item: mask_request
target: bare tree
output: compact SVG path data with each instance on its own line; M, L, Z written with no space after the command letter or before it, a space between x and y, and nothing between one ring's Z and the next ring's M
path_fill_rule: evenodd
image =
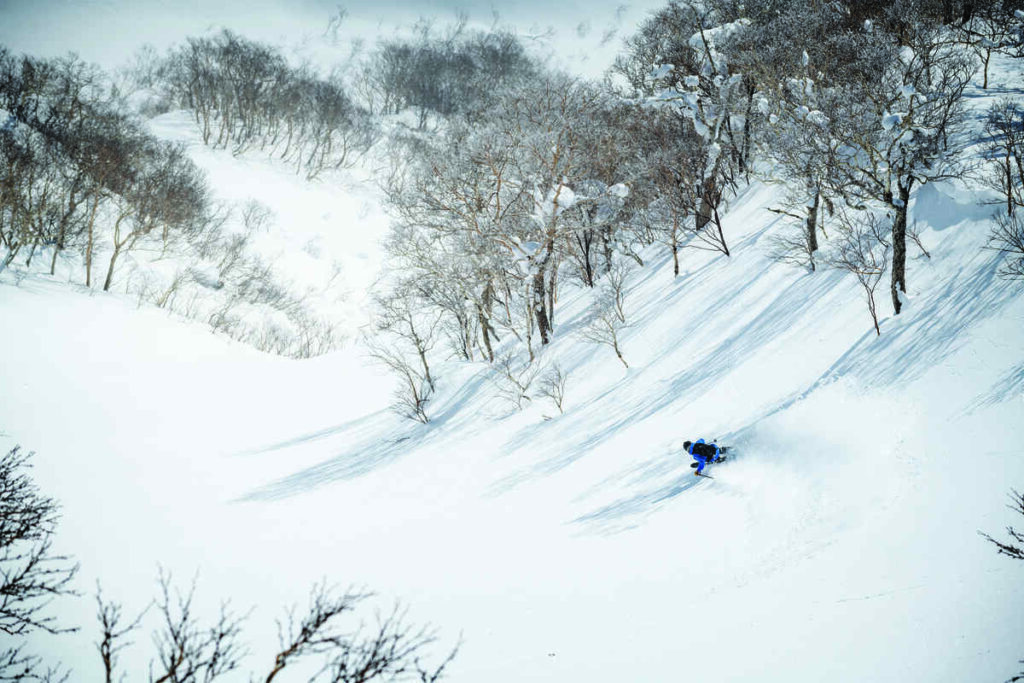
M816 270L816 256L818 249L817 240L810 238L810 232L803 216L779 209L769 209L775 212L785 215L799 222L785 226L784 232L770 236L768 256L778 262L804 268L812 272Z
M514 406L516 410L522 410L526 402L531 402L530 391L540 371L540 367L530 361L520 362L511 352L497 356L491 367L491 380L497 389L499 396Z
M296 172L312 180L326 171L350 165L357 155L366 152L378 138L376 126L367 113L353 103L339 75L324 77L308 64L291 67L280 50L269 45L250 40L226 30L213 37L189 38L185 44L171 51L155 71L155 77L165 90L165 98L192 111L205 144L226 149L237 155L255 147L272 156L293 164ZM339 9L334 26L335 31L342 15Z
M368 340L367 345L370 356L382 364L399 378L399 385L394 394L393 410L403 416L425 424L430 421L426 408L433 394L432 386L427 380L417 362L383 340Z
M149 676L151 683L177 683L195 680L211 681L238 668L246 650L240 643L241 627L246 617L232 613L228 602L222 603L217 620L210 626L202 626L194 613L193 602L196 585L195 579L185 593L173 588L170 574L161 569L159 577L160 592L155 605L160 615L161 625L153 637L157 660L155 669L151 663Z
M601 282L601 286L591 309L588 320L580 334L585 340L611 347L619 359L628 370L629 366L623 355L620 343L621 333L628 325L625 308L627 271L621 263L617 263Z
M716 35L722 25L736 20L734 8L725 3L671 1L643 24L635 35L627 41L627 51L614 64L613 73L626 81L630 93L648 105L666 108L689 127L686 153L671 160L666 167L681 191L677 199L685 199L686 213L693 221L694 246L730 254L721 221L720 211L737 185L738 177L746 174L750 165L751 114L754 91L750 78L738 68L742 62L730 59L723 51L724 44Z
M114 683L118 660L118 653L133 643L125 640L131 633L139 628L143 617L148 609L144 610L136 617L126 623L122 605L114 602L106 601L103 597L101 587L97 581L96 601L97 605L97 616L101 629L101 635L100 640L96 645L104 666L105 676L105 683Z
M559 414L564 414L563 406L569 373L561 368L558 364L554 364L548 370L539 380L538 395L542 397L548 398L555 404L559 411Z
M266 205L254 199L251 199L243 205L241 215L247 234L262 234L267 232L274 221L275 215L273 211Z
M613 349L616 355L626 368L629 367L620 347L620 334L624 326L607 306L595 310L586 326L581 332L582 338L588 341L609 346Z
M265 674L248 678L272 683L285 668L294 668L300 661L319 660L310 681L326 679L334 683L367 683L373 680L397 682L403 680L438 681L456 653L458 646L436 666L428 666L422 661L427 648L436 642L436 632L428 626L412 626L406 620L406 611L397 605L387 614L378 613L374 622L345 623L373 594L352 589L340 592L321 582L312 587L308 605L303 611L294 605L278 623L278 647ZM211 683L238 669L247 653L241 642L242 626L247 617L233 613L227 602L222 603L217 616L205 626L198 617L195 602L196 580L185 593L174 588L169 574L161 570L159 576L159 593L155 604L160 619L152 638L156 657L150 664L149 679L152 683ZM106 683L114 683L117 663L116 654L131 644L124 639L138 627L145 611L129 623L125 623L121 606L104 600L98 592L97 599L101 636L98 648L105 667Z
M27 473L33 453L26 454L16 447L0 458L0 544L0 631L11 636L19 636L38 630L53 634L77 630L59 626L53 616L45 613L53 598L74 594L71 585L79 566L68 557L52 552L60 508L54 500L41 494Z
M77 629L61 626L47 610L54 598L76 594L70 587L79 567L66 556L55 554L52 548L60 509L54 500L43 495L28 474L32 453L25 454L16 446L0 458L0 580L0 632L9 637L22 637L37 631L55 634L70 632ZM0 651L0 681L43 681L60 680L62 676L57 669L44 669L40 658L24 651L23 645L5 645Z
M413 282L399 282L392 293L376 295L375 301L378 311L376 322L378 331L387 333L407 346L415 355L422 369L422 375L431 390L435 389L435 382L432 376L428 359L428 354L437 343L439 316L429 313L423 314L422 301L417 295L417 291Z
M1019 280L1024 279L1024 217L1018 212L1013 215L998 214L995 218L995 223L989 235L988 248L1004 253L1007 258L1000 267L999 273L1003 278Z
M374 626L363 624L353 630L340 628L339 620L355 611L363 602L372 597L371 593L350 589L340 594L321 581L311 591L309 606L301 617L297 618L295 608L289 610L286 621L278 623L280 648L264 683L271 683L282 670L299 660L314 656L323 660L322 672L331 683L363 683L378 679L394 681L415 677L423 681L437 681L456 654L458 646L436 667L425 667L421 660L424 650L436 641L436 634L429 626L415 627L406 623L405 611L397 605L386 615L378 614Z
M1001 193L1005 203L1007 216L1012 216L1017 208L1024 207L1024 108L1018 103L1008 99L1001 99L990 108L986 117L985 130L986 135L985 154L991 162L983 177L985 184Z
M996 53L1017 57L1024 55L1024 13L1019 3L996 0L976 0L964 3L965 10L957 29L962 41L973 48L981 60L983 68L983 77L982 88L987 90L989 79L989 68L992 55Z
M46 667L41 657L25 653L22 647L18 646L0 651L0 683L65 683L70 677L70 671L62 671L59 666L52 666Z
M1009 525L1006 530L1010 538L1010 541L1000 541L980 531L980 535L995 546L999 554L1018 560L1024 560L1024 533ZM1015 512L1024 515L1024 495L1013 489L1010 496L1011 502L1008 507ZM1007 681L1007 683L1013 683L1024 680L1024 671ZM1018 663L1024 664L1024 659Z
M995 545L999 553L1007 556L1013 559L1024 560L1024 532L1020 532L1012 526L1008 526L1006 530L1011 540L1008 542L1002 542L997 540L985 533L981 533L982 537ZM1007 507L1024 516L1024 495L1015 490L1013 490L1010 496L1011 502ZM1021 544L1016 546L1014 542Z
M516 35L502 30L485 32L468 29L464 18L439 30L432 23L424 21L416 25L413 38L388 40L379 44L361 76L361 90L373 109L385 114L398 113L408 108L418 110L418 128L424 129L432 114L452 118L459 117L470 120L477 120L486 114L493 104L496 93L505 88L523 84L537 72L537 67Z
M154 234L158 235L165 250L172 239L179 233L202 230L208 218L209 200L205 177L189 159L181 146L159 143L149 140L141 143L133 156L134 168L116 197L117 215L113 226L112 251L103 288L106 292L111 286L118 257L134 249L141 241Z
M891 230L891 295L894 312L899 315L901 307L900 295L906 292L906 242L910 196L913 189L925 183L956 176L964 172L960 151L965 143L963 93L977 65L956 46L950 44L942 27L916 17L904 25L900 36L884 35L866 45L881 56L882 79L878 82L848 88L834 121L833 134L840 144L834 172L831 177L832 189L853 205L868 201L880 203L893 215Z
M875 296L876 289L886 271L886 264L890 245L885 239L882 222L876 215L850 216L843 214L839 233L825 259L827 266L853 274L864 291L869 312L877 335L880 335Z
M285 668L297 660L312 654L321 654L330 650L340 639L335 630L334 620L340 616L354 610L356 605L370 596L370 594L349 590L339 596L333 595L325 583L318 583L311 592L308 608L301 618L297 619L294 606L288 612L286 622L278 622L279 641L280 647L265 681L269 683Z

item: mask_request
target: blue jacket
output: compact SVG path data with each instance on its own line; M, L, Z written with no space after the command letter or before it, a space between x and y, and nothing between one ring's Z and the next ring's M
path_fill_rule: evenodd
M695 458L698 462L696 473L701 474L706 464L719 456L719 448L716 443L708 445L714 448L714 455L706 455L699 453L695 453L695 447L699 444L705 444L705 440L702 438L692 444L687 452Z

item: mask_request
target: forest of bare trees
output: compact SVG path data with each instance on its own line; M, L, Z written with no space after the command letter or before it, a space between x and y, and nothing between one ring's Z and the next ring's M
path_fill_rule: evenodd
M912 273L907 251L921 248L909 199L924 184L954 177L977 177L1003 197L988 247L1004 253L1003 275L1020 278L1023 256L1021 111L1008 100L988 111L984 146L967 134L964 91L972 81L987 88L987 66L993 54L1020 57L1024 11L1019 0L795 3L672 0L636 27L601 83L572 77L540 63L511 32L419 23L409 35L383 40L359 59L327 74L287 57L280 49L226 31L189 39L162 54L143 50L124 82L150 93L148 114L180 107L189 112L205 145L275 159L309 180L321 181L372 153L393 225L386 242L388 276L377 289L373 354L401 378L399 410L424 422L436 384L436 362L450 357L492 363L511 354L531 364L562 331L559 296L570 285L594 290L587 324L573 333L606 346L626 365L620 332L629 326L628 307L609 307L609 276L622 301L647 248L659 244L671 254L674 276L687 249L707 250L729 257L735 247L722 219L730 204L754 180L779 187L772 210L784 219L770 241L774 259L808 269L839 268L862 283L877 332L880 282L887 279L892 312L899 315ZM3 266L47 259L51 273L62 255L73 254L86 286L114 287L135 252L189 255L171 279L137 277L125 286L143 300L207 321L216 329L273 352L308 357L335 347L334 329L275 276L274 266L248 249L253 233L268 220L265 210L220 206L182 147L154 140L105 74L75 58L41 60L0 52L0 106L6 119L0 134L0 244ZM246 313L254 305L272 309L278 322L254 328ZM242 231L224 229L231 211L244 219Z
M629 37L603 84L590 83L538 68L526 84L515 81L479 102L488 115L474 116L468 103L429 142L403 148L407 164L389 176L386 191L395 218L388 249L407 311L419 311L432 333L429 351L390 328L391 367L402 367L407 389L415 383L410 372L446 345L449 356L494 363L496 378L509 378L509 353L530 364L559 332L558 293L570 282L593 289L593 308L578 335L609 347L628 368L619 331L628 325L628 307L615 306L629 289L629 269L643 266L642 250L657 243L669 248L676 276L684 249L704 249L730 256L732 247L721 217L732 200L754 179L780 186L779 201L772 209L786 220L771 244L776 259L813 270L823 266L848 272L862 285L875 330L880 333L878 286L887 277L893 313L899 315L909 279L908 244L926 253L915 230L910 201L912 191L926 183L981 172L1007 199L989 245L1007 253L1004 275L1019 276L1022 232L1013 208L1019 205L1019 112L1007 103L989 113L988 151L978 160L964 150L980 142L967 134L964 93L988 50L1019 57L1022 15L1014 2L965 3L906 0L895 3L671 2ZM426 422L434 380L419 373L414 416Z
M26 269L41 264L53 276L61 260L79 273L72 278L87 288L100 287L105 292L119 286L143 301L210 324L214 329L270 352L305 357L331 350L336 342L331 323L325 321L275 275L273 266L247 247L247 242L270 218L259 206L227 207L214 200L204 173L191 160L182 145L159 140L149 133L106 74L73 56L47 60L15 55L0 47L0 250L0 271L17 262ZM179 265L170 277L156 278L133 267L136 257L145 260L174 258ZM243 309L257 306L270 312L259 325L245 318ZM238 214L239 230L226 230L225 225L232 211Z
M213 38L191 38L154 64L143 75L146 83L154 85L171 104L191 111L205 144L238 154L255 149L291 165L308 179L313 180L326 171L349 166L372 146L378 135L374 122L366 110L355 103L338 73L324 78L308 65L291 67L277 48L248 40L225 29Z

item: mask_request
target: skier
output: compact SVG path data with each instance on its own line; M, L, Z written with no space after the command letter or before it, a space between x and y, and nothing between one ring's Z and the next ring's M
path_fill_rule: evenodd
M701 475L703 468L710 462L717 461L721 459L720 455L721 451L716 443L707 444L703 438L695 442L685 441L683 445L685 450L698 462L694 475L697 476Z

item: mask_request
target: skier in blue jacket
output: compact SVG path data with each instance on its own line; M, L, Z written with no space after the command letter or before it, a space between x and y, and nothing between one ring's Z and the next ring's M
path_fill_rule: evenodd
M695 442L685 441L683 445L685 450L697 460L698 464L694 474L699 476L707 464L720 459L720 449L716 443L707 444L703 438Z

